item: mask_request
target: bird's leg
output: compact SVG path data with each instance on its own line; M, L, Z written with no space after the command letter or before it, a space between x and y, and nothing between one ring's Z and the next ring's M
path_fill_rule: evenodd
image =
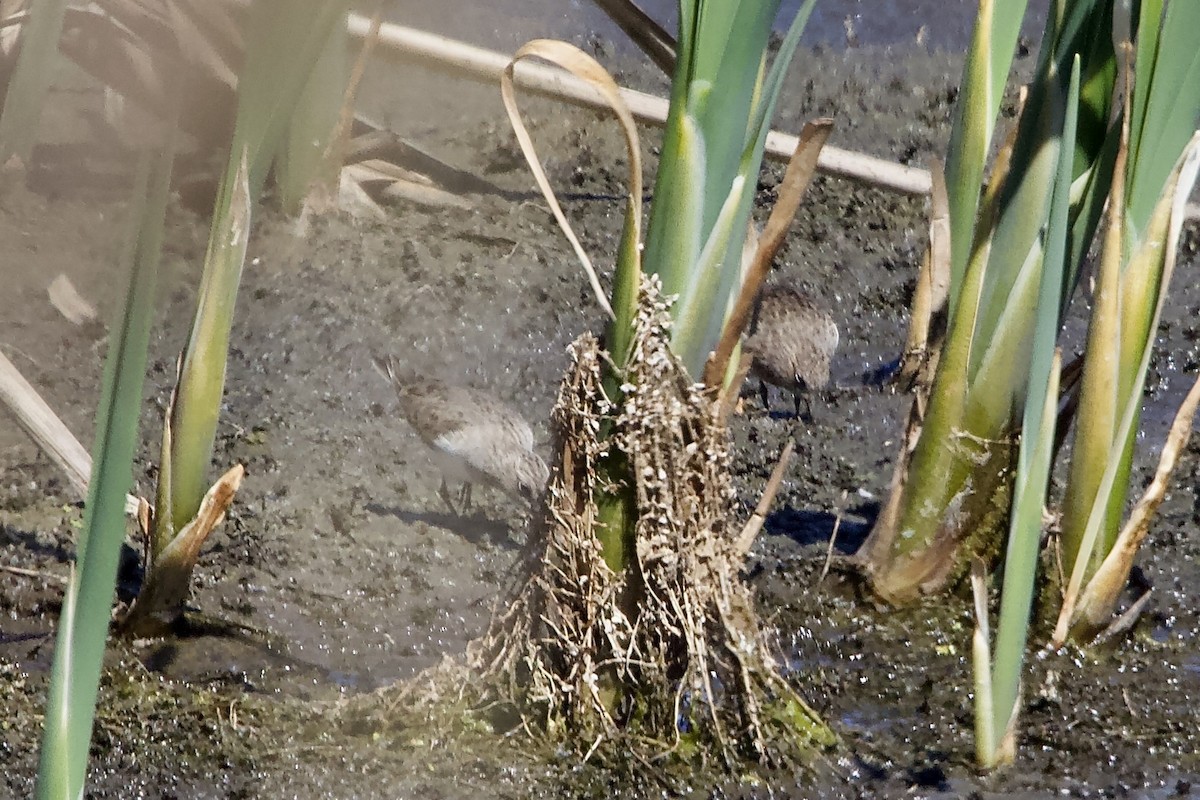
M443 476L438 493L441 498L446 504L453 516L460 516L460 512L455 506L452 500L445 478Z
M812 424L813 420L811 404L811 401L807 393L794 392L793 396L794 400L795 412L796 417L807 424ZM801 407L802 401L805 409L802 415L801 411Z
M759 394L764 410L768 416L770 415L769 394L768 388L766 382L760 379L759 384Z
M464 514L468 511L472 509L473 505L472 500L472 484L468 481L464 481L460 493L461 506Z

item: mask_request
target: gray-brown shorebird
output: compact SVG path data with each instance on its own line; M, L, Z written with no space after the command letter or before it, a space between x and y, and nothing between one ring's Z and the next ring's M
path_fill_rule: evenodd
M462 485L459 501L463 511L470 506L472 483L481 483L499 488L513 496L531 502L542 493L548 478L548 467L534 449L534 436L529 424L517 410L478 390L448 384L402 371L394 359L373 357L374 365L392 384L398 396L400 412L431 452L443 476L439 494L454 513L460 513L451 500L446 480L460 481Z
M764 406L769 411L767 383L793 392L796 416L800 417L801 396L808 407L806 416L811 418L811 406L805 393L822 388L829 383L830 363L839 341L839 330L831 316L802 291L786 284L765 288L761 293L754 327L744 346L753 358L750 375L760 380L760 395Z

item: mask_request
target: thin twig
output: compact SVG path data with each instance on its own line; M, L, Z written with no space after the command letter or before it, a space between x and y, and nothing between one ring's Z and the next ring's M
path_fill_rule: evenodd
M743 528L737 540L737 550L743 554L747 553L761 529L790 461L794 448L794 440L789 438L785 445L768 481L758 504L754 512Z
M581 762L581 766L587 763L603 740L604 736L603 734L599 734L589 749L584 756Z
M61 584L67 583L67 577L36 570L6 565L0 565L0 571L4 571L16 575L24 577L42 579Z
M1147 589L1127 610L1117 617L1099 634L1092 641L1093 646L1101 644L1132 629L1143 613L1152 595L1153 589Z
M835 522L827 548L826 558L821 572L818 578L817 585L821 584L827 575L831 566L836 541L842 521L848 495L848 491L843 490L835 518Z

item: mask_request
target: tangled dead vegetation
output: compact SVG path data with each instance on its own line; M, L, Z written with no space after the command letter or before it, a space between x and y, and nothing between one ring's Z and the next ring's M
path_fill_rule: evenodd
M571 346L572 366L560 389L553 417L556 461L541 518L533 524L518 580L494 616L488 634L471 646L464 662L450 659L410 684L385 690L384 701L368 714L384 726L398 718L456 728L468 706L490 705L536 740L573 745L585 758L629 765L630 753L644 766L668 754L730 769L750 758L767 764L806 763L837 740L780 673L772 637L761 625L741 573L747 544L735 524L727 433L702 385L693 383L668 346L669 315L653 278L642 288L632 353L617 409L602 391L603 353L595 336L583 335ZM606 563L597 534L604 497L632 490L636 513L633 565L618 575ZM605 476L611 447L621 458L626 484Z
M587 334L572 344L572 369L562 385L553 417L557 463L549 488L545 515L533 532L521 586L473 654L475 662L534 735L569 736L591 752L616 743L648 760L670 752L703 758L713 754L730 766L747 756L775 762L833 744L833 736L779 673L771 639L758 622L750 590L740 577L745 551L737 544L727 431L716 419L714 404L668 349L668 308L652 278L642 288L634 344L618 409L612 407L601 388L603 354L595 338ZM597 534L601 495L633 491L636 513L634 565L618 576L605 564ZM630 485L619 485L603 474L609 447L620 451Z

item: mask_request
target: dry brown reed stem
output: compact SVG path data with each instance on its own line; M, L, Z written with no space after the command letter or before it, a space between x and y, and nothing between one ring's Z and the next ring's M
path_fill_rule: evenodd
M337 197L340 172L350 148L350 143L355 115L355 103L359 86L370 58L378 42L380 27L385 6L389 4L389 0L376 0L369 30L362 41L362 45L352 69L344 92L338 120L322 155L322 170L324 179L318 179L317 184L311 188L305 202L320 211L334 205L333 198Z
M794 440L789 438L785 445L769 478L765 488L754 511L742 530L737 541L737 548L741 553L746 554L759 534L782 481L794 450Z
M20 426L61 471L80 499L86 499L92 463L87 451L56 414L4 354L0 351L0 400L12 413ZM138 499L127 495L126 512L131 515L137 511Z
M833 119L821 118L805 124L778 190L778 197L761 236L751 264L747 271L732 313L726 323L717 347L706 364L703 382L711 390L719 388L724 382L732 354L741 335L749 322L754 302L769 271L775 256L785 240L792 221L815 172L818 157L832 130Z
M921 380L926 383L932 380L940 353L946 322L945 317L951 279L949 202L942 163L934 158L931 162L932 189L929 232L929 241L919 273L913 297L909 332L899 373L905 381Z
M483 83L498 83L509 61L509 56L437 35L385 22L380 29L381 55L400 63L414 63ZM883 159L827 145L821 152L817 166L819 171L911 195L929 194L930 178L927 171L894 163ZM561 70L532 63L523 63L515 70L515 81L523 89L584 107L608 110L609 104L586 83L575 79ZM621 96L639 121L661 126L667 119L668 100L622 87ZM776 161L789 161L797 146L798 137L772 130L767 136L765 155ZM361 15L351 14L348 29L353 36L364 37L370 29L370 21Z

